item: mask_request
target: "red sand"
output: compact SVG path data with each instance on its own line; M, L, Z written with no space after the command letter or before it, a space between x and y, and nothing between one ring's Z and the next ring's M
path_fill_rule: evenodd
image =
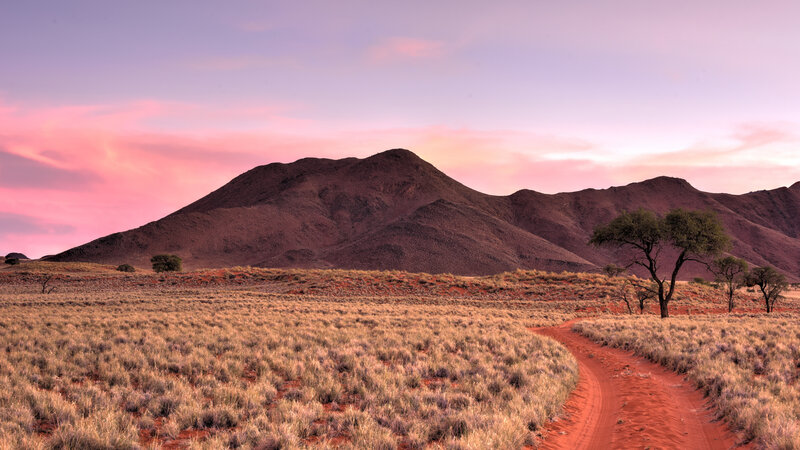
M554 338L568 348L578 361L580 374L579 383L565 405L565 417L550 423L545 430L545 439L540 448L547 449L668 448L673 449L716 449L745 448L722 421L715 421L701 392L693 388L683 377L660 366L621 350L602 346L571 331L571 321L557 327L530 329L535 333Z

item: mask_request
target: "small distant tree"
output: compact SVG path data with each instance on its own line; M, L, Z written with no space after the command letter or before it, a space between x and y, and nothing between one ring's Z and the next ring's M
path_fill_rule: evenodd
M779 272L774 268L770 266L764 266L762 267L757 267L752 270L747 278L747 286L757 286L760 290L764 299L767 313L773 312L775 304L783 292L789 286L785 276Z
M39 280L41 287L41 294L50 294L55 290L55 286L49 286L49 285L53 278L53 274L46 274L41 276Z
M656 285L652 281L648 284L638 284L634 286L635 290L634 290L637 300L640 314L643 314L645 307L646 302L653 299L657 298L657 289Z
M5 264L14 265L20 264L19 263L19 259L17 258L6 258L5 260Z
M117 271L126 272L136 272L135 267L129 264L120 264L116 269Z
M159 273L162 272L175 271L177 272L182 270L182 260L179 256L170 254L160 254L154 256L150 259L154 271Z
M657 294L657 290L654 283L651 281L648 283L635 277L625 280L621 289L621 295L629 314L633 314L631 302L635 299L639 312L639 314L643 314L647 301L656 298Z
M734 298L735 292L746 284L747 278L748 266L747 262L742 259L730 256L719 258L714 260L711 269L715 276L716 281L722 283L724 289L728 299L728 312L731 313L734 308Z
M631 306L631 300L633 296L631 291L632 291L629 285L629 280L623 283L620 289L620 293L621 297L627 308L629 314L634 314Z
M618 266L614 263L605 265L602 269L602 272L607 276L612 278L617 276L621 274L627 270L626 268Z
M662 218L651 211L641 209L631 212L624 212L609 223L595 229L589 243L600 246L612 246L633 251L631 265L638 265L647 270L656 287L661 318L669 317L668 305L674 294L678 274L685 263L692 260L706 264L702 258L718 254L729 245L729 238L715 214L711 212L693 211L674 209ZM667 266L668 271L665 275L660 267L664 263L661 250L671 246L678 254L676 259Z

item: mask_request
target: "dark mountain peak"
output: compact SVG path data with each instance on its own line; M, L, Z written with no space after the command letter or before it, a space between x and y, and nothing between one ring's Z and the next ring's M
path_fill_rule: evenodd
M291 208L302 208L339 211L344 203L358 209L356 203L365 201L377 204L398 206L398 202L426 202L443 195L462 200L468 196L473 201L475 196L469 189L444 174L409 150L401 149L392 149L361 159L352 157L340 159L304 158L288 164L272 164L259 166L237 177L221 188L180 210L176 214L265 205L292 205Z
M399 161L424 161L413 152L409 150L401 148L395 148L378 153L365 159L385 159Z
M422 167L435 170L437 169L428 163L409 150L399 148L384 151L363 159L357 159L352 167L380 172L401 172L405 169L413 169L418 170Z
M544 197L549 197L550 195L539 192L534 190L528 189L521 189L508 196L513 201L532 201Z
M628 186L635 185L641 185L643 186L661 189L682 189L696 190L691 184L684 179L675 177L665 176L660 176L636 183L632 183Z
M426 171L439 172L434 167L409 150L399 148L384 151L363 159L356 159L351 168L351 175L378 176L385 176L385 174L393 173L397 174L404 173Z
M790 186L789 189L795 191L799 191L800 193L800 181L798 181Z

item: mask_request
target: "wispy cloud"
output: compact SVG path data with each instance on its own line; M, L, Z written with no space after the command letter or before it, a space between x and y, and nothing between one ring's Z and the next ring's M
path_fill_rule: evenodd
M48 234L61 235L70 233L76 231L73 225L53 223L40 218L28 215L0 211L0 236L4 236L16 234Z
M740 124L733 134L733 137L741 143L732 150L746 150L758 148L775 143L780 143L797 142L798 138L795 132L790 130L786 124L774 124L753 122L755 123L750 123Z
M275 58L259 55L234 55L230 56L223 56L199 58L183 62L181 65L192 69L207 71L236 71L248 69L263 68L286 68L291 67L296 68L300 67L297 61L289 58Z
M724 167L750 165L755 168L763 166L800 164L800 155L796 150L798 136L793 125L785 123L748 122L739 124L730 132L721 138L711 137L683 149L635 158L630 162L637 165L712 167Z
M245 32L254 33L260 33L264 32L269 31L275 28L274 22L266 20L259 20L253 19L251 20L246 20L235 24L235 28Z
M380 41L369 48L367 54L370 61L377 63L385 63L402 62L411 60L432 59L443 56L445 52L445 45L442 41L415 38L405 37L392 37Z
M88 171L63 169L46 163L7 152L0 147L0 187L20 189L32 189L50 190L54 189L73 190L89 188L92 183L97 182L98 177Z

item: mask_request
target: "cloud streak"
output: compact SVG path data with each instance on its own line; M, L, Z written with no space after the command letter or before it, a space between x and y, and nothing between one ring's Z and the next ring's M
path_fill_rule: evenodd
M61 235L71 233L75 231L75 227L67 224L56 224L31 216L0 211L0 236L19 234L52 234Z
M406 37L385 38L368 49L368 59L374 63L388 63L405 62L415 60L435 59L444 55L445 51L445 44L440 41Z
M98 182L98 177L90 172L64 169L39 161L10 153L0 148L0 187L23 189L34 189L51 190L56 189L69 190L86 189L93 183ZM47 156L47 152L43 152L43 157Z

